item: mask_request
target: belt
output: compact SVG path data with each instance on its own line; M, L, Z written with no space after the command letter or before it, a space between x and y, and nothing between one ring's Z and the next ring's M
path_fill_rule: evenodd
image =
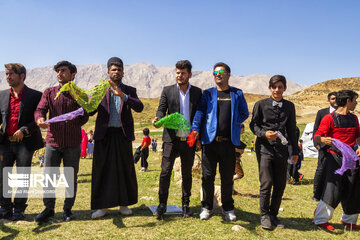
M216 136L215 139L216 142L226 142L230 141L229 138L221 136Z
M16 137L10 136L8 136L8 140L11 142L16 142L18 141L14 138Z
M187 141L187 137L176 137L177 140L182 141L182 142Z

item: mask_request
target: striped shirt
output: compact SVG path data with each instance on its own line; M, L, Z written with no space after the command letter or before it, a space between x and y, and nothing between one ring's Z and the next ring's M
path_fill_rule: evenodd
M47 130L47 134L45 139L46 143L54 147L62 148L80 146L82 138L81 130L81 126L85 124L88 120L88 116L86 114L85 116L81 116L71 120L54 123L51 123ZM60 86L53 87L47 88L44 92L35 112L35 122L40 118L46 119L47 112L49 115L49 119L70 112L77 110L80 107L77 103L68 92L62 92L56 100L55 97L59 90Z

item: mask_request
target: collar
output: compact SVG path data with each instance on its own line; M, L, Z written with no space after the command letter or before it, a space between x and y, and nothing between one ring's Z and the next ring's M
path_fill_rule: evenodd
M329 112L331 113L335 111L336 109L331 106L329 108Z
M16 98L15 95L15 94L12 88L10 88L10 95L15 98ZM18 98L22 98L21 97L23 93L23 89L24 91L25 85L20 92L18 94Z
M185 94L186 95L187 95L191 87L191 84L189 83L187 90ZM176 85L179 91L181 91L183 93L178 84L178 82Z
M283 106L283 99L279 101L274 100L271 96L270 98L272 102L272 106L276 106L280 108Z

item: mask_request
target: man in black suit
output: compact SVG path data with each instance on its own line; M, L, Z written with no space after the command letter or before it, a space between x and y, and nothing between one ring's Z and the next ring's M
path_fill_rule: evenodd
M190 132L182 130L175 130L164 128L163 133L163 154L161 166L161 171L159 183L159 206L154 214L159 219L161 219L166 210L171 175L175 159L180 154L182 177L182 197L183 217L190 217L191 213L189 205L191 193L192 181L192 168L194 160L195 150L195 146L190 148L186 141ZM187 60L183 60L176 63L176 84L164 87L161 96L156 116L152 123L156 122L167 114L171 114L177 112L181 113L191 126L198 103L200 100L202 93L201 89L190 84L189 81L192 75L191 71L192 67L191 63ZM199 141L196 145L199 147Z
M0 142L3 157L0 162L0 218L6 218L15 221L25 219L24 212L27 206L27 197L17 195L16 193L13 204L10 197L4 197L3 192L3 184L5 189L10 189L7 181L3 181L3 167L12 167L16 161L16 167L28 167L24 170L17 169L17 173L30 174L31 161L34 151L44 146L40 130L34 120L34 112L42 96L41 92L28 88L24 83L26 76L26 69L22 64L16 63L5 64L6 78L10 88L0 92L0 124L2 124L0 132ZM29 188L23 187L16 190L25 190ZM9 177L4 176L6 180Z
M322 193L324 180L323 177L324 161L325 161L324 157L328 147L326 144L316 142L313 137L313 139L315 148L318 150L318 163L314 178L314 182L313 191L314 193L313 200L319 201ZM315 123L314 122L313 136L314 138L314 135L318 129L322 119L326 115L331 113L337 109L336 98L336 92L330 92L328 95L328 99L330 106L330 107L322 109L317 112Z

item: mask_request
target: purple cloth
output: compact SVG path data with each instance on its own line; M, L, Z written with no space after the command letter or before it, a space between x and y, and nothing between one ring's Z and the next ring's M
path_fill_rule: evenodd
M50 124L47 130L46 139L45 137L46 144L58 148L63 148L79 146L81 142L82 138L81 131L81 126L85 124L88 120L88 116L86 113L82 116L80 116L70 121L65 121L57 122ZM34 114L35 118L35 123L40 118L47 119L47 113L48 115L48 119L50 119L79 109L79 105L77 103L70 94L69 92L63 92L56 100L54 99L60 88L59 84L58 86L52 87L45 89L40 101Z
M342 153L342 164L341 168L335 171L336 175L337 174L343 175L345 171L346 171L349 169L355 169L356 167L356 162L359 161L359 158L353 149L348 145L338 140L333 138L332 140L332 144Z
M71 120L79 116L80 116L84 115L84 111L83 108L80 108L76 110L68 113L64 114L61 115L50 119L44 122L47 123L52 123L64 121L69 120Z

